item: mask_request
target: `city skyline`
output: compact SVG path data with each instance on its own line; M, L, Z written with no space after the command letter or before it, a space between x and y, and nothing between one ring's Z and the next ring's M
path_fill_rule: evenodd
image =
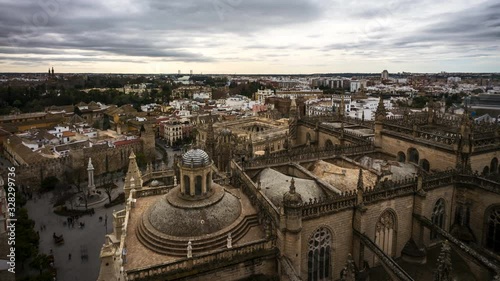
M119 73L177 73L178 69L185 73L222 73L255 74L260 73L295 74L358 72L378 73L387 68L391 74L404 71L421 73L450 72L498 72L500 20L496 15L500 9L500 5L494 1L451 1L444 3L433 3L429 1L388 1L373 3L366 1L349 2L302 0L292 2L278 0L271 3L264 1L216 0L207 2L193 1L170 1L166 3L153 0L136 2L132 1L108 1L104 3L89 1L46 0L37 2L0 0L0 25L2 29L0 39L0 72L46 72L49 67L56 66L56 72Z

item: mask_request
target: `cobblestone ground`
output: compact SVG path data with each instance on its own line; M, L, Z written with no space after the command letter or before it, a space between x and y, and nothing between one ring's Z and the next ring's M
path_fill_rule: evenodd
M57 280L68 281L95 281L98 276L100 265L99 254L105 238L105 233L112 233L112 215L113 209L118 210L124 208L123 204L115 206L109 209L102 207L94 207L96 213L92 216L85 215L78 220L85 223L84 228L79 228L76 223L73 229L64 224L66 217L60 216L53 213L52 202L52 194L46 193L39 199L28 201L27 206L30 218L36 222L35 228L40 234L40 252L47 254L52 250L54 254L55 262L55 266L57 270ZM56 245L53 240L53 233L64 236L64 244ZM122 183L120 183L113 197L122 189ZM87 251L88 259L82 259L82 254ZM40 225L45 225L46 229L41 232ZM105 218L107 214L107 227L105 224ZM98 219L102 216L102 222ZM71 253L71 259L68 258Z

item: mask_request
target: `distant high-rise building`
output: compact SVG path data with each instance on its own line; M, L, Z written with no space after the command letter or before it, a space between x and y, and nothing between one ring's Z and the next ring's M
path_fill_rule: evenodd
M181 73L181 70L178 70L178 75L182 74Z
M389 78L389 74L387 70L383 70L381 74L381 79L384 80L388 80Z
M190 75L193 75L193 70L190 70Z

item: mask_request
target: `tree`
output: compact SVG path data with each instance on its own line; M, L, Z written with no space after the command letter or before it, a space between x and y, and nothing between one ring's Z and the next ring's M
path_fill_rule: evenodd
M24 264L30 257L34 256L38 252L39 238L38 234L34 230L35 221L29 219L27 209L21 207L16 214L17 219L16 226L16 260L21 264L21 268L24 268Z
M37 268L39 271L40 275L42 275L43 271L47 269L50 269L50 266L51 260L48 255L44 254L39 254L31 261L30 266L33 268Z
M109 173L108 174L104 176L105 183L103 186L105 193L107 194L109 203L111 204L112 199L111 196L112 191L115 187L114 183L113 182L113 174Z
M136 158L137 164L140 168L144 168L146 166L147 162L147 160L145 154L141 152L140 152L136 154Z
M59 180L57 177L53 176L49 176L49 177L44 178L41 183L41 191L44 192L49 191L54 189L59 182Z
M82 113L78 106L75 106L74 109L74 113L80 116L82 116Z

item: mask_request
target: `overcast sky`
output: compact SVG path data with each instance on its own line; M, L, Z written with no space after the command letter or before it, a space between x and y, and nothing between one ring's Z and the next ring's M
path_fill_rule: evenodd
M308 73L331 72L380 72L385 69L392 73L404 71L415 72L500 72L500 3L496 0L452 0L448 1L414 0L388 1L290 0L58 0L0 0L0 72L43 72L53 66L57 72L144 73L189 73L190 69L195 73Z

